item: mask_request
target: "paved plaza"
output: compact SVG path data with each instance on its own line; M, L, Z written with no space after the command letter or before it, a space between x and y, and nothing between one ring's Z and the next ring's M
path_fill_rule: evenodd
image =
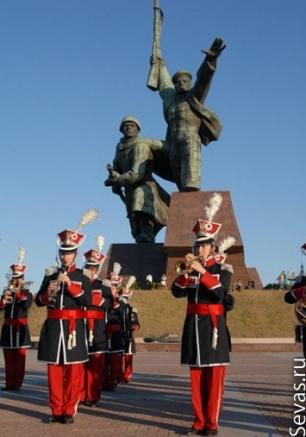
M115 392L103 392L99 406L95 408L80 406L74 425L44 424L43 420L49 416L46 365L36 361L36 350L30 350L27 359L27 371L24 385L21 390L14 392L0 391L1 436L57 436L64 433L68 436L105 436L118 437L133 436L142 437L183 435L191 425L193 417L190 394L188 367L179 366L179 352L138 352L135 358L135 375L131 384L119 386ZM292 388L293 358L301 354L289 352L234 352L226 381L224 405L220 420L219 436L223 437L288 436L293 414ZM1 353L0 363L1 369L1 384L3 387L4 377L3 357Z

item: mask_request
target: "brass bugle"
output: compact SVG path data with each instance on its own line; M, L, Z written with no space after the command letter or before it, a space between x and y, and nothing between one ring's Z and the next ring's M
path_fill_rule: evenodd
M193 270L190 267L193 262L195 261L199 261L199 259L198 257L194 257L189 263L186 263L186 261L177 261L175 264L175 270L177 274L182 275L188 273L189 273Z
M20 278L11 278L9 282L9 288L12 292L13 291L17 289L21 289L22 288L24 284L24 280Z

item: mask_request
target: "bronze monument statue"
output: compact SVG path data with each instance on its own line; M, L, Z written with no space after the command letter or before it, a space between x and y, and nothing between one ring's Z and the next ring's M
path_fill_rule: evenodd
M139 120L132 116L127 116L122 121L120 125L120 130L123 134L116 148L116 153L113 161L113 165L108 165L109 176L105 183L106 186L111 186L114 193L120 196L126 206L127 214L130 224L131 232L137 243L154 243L156 235L161 228L167 224L168 213L168 209L170 201L170 196L156 181L152 176L154 151L155 153L163 148L163 142L159 140L144 138L138 136L141 128Z
M208 50L202 50L206 55L197 73L196 81L192 87L192 76L190 72L183 70L176 72L171 79L161 53L160 42L162 19L162 14L158 4L158 0L154 0L154 32L152 56L150 60L151 64L147 85L151 90L158 90L162 99L165 119L168 125L165 148L161 150L164 157L156 163L154 171L161 176L176 183L179 191L196 191L201 189L201 143L206 145L210 142L218 139L222 128L221 124L216 114L205 108L203 104L208 93L213 76L216 70L217 59L225 47L221 38L216 38Z
M192 86L192 75L187 70L178 71L171 79L161 53L160 42L162 26L162 13L160 9L158 0L154 0L154 32L150 71L147 84L150 89L159 91L163 104L164 114L168 127L165 141L143 138L139 137L140 123L135 117L128 116L123 119L120 126L120 130L124 135L117 146L116 153L112 166L108 164L109 177L105 182L105 186L111 186L114 193L120 196L121 200L125 203L132 234L137 243L150 243L155 241L155 237L160 229L167 224L170 195L153 179L152 172L167 180L174 182L180 191L199 191L201 187L201 143L206 145L211 141L218 139L222 127L216 115L203 106L204 102L209 90L212 79L216 69L217 59L225 47L221 38L216 38L209 50L202 51L207 54L197 73L196 83Z

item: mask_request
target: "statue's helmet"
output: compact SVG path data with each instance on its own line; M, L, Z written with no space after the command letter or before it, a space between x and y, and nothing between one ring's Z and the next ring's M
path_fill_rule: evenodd
M136 117L128 115L129 116L124 117L121 122L119 130L123 133L123 129L122 131L123 125L127 122L132 122L136 124L140 132L141 128L141 126L140 122Z
M178 77L183 75L188 76L192 81L192 75L189 71L185 70L180 70L176 72L172 77L172 81L175 85L175 83Z

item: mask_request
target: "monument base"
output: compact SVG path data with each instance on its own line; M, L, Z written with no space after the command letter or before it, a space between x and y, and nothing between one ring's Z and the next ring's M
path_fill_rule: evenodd
M186 254L191 252L194 240L193 228L198 218L205 218L205 208L214 192L183 192L173 193L171 197L165 243L112 244L109 249L100 276L104 278L112 271L114 262L119 262L122 267L121 274L126 281L130 275L136 276L139 285L144 288L146 284L146 275L151 274L154 282L160 282L161 277L165 272L167 279L167 287L170 288L177 275L175 265L177 261L183 261ZM234 212L229 191L219 191L223 199L222 205L213 220L222 224L217 240L217 244L230 235L234 237L236 242L228 251L226 263L233 265L232 285L239 279L244 286L252 279L244 260L244 249ZM260 280L257 274L256 285L260 285Z
M131 275L135 276L140 287L145 288L147 275L151 274L153 278L153 282L160 282L161 276L165 273L166 263L166 256L164 252L162 243L137 243L133 244L112 244L107 253L107 257L103 265L100 275L100 277L105 278L112 271L114 262L119 262L122 267L120 274L124 279L124 283Z

